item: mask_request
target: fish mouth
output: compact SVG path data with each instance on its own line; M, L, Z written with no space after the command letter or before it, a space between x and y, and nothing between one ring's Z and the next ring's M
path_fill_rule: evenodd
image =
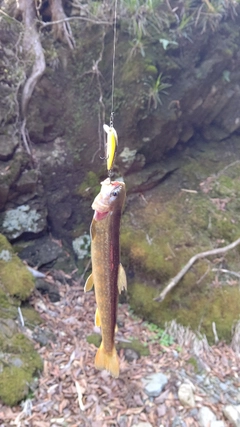
M105 197L100 193L94 200L92 204L92 209L99 212L100 213L104 213L109 212L109 197Z

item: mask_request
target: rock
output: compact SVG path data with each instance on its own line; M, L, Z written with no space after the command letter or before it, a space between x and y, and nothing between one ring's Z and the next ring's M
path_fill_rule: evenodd
M79 259L83 259L88 256L90 255L90 236L87 234L83 234L85 235L80 236L74 240L73 241L72 243L73 249Z
M232 405L228 405L224 407L223 412L226 418L236 427L240 427L240 405L235 405L237 406Z
M37 266L38 268L42 266L49 265L57 259L57 258L64 253L60 245L54 240L47 236L48 237L43 237L38 239L32 244L19 251L19 257L27 261L30 266Z
M34 279L31 273L27 269L17 255L13 251L12 247L4 236L0 234L0 254L3 254L0 258L0 281L6 293L12 297L16 297L23 301L27 299L30 295L34 287Z
M41 346L45 346L50 342L56 342L56 337L53 332L45 328L36 327L34 331L32 336L34 340L40 344Z
M39 234L45 230L47 225L46 222L46 210L38 210L29 206L31 205L22 205L14 209L7 210L3 217L2 232L6 235L9 240L14 240L21 236L23 233L28 234Z
M43 294L48 294L51 302L55 302L60 301L60 296L59 291L56 285L53 284L46 281L46 280L39 278L37 280L36 278L35 285L36 289L40 291Z
M0 160L6 161L10 159L13 155L16 148L18 144L18 140L15 138L11 136L7 135L0 135Z
M161 373L153 373L155 374L151 374L142 380L142 381L144 385L144 392L150 397L155 397L159 396L162 391L168 382L168 380L167 376Z
M131 361L135 360L139 359L139 356L137 352L132 349L128 348L127 347L124 351L124 353L125 359L129 362L133 362Z
M212 421L210 425L210 427L225 427L225 425L224 421L218 420L214 421Z
M212 427L212 422L216 422L216 417L215 415L208 407L204 406L200 408L198 416L199 421L199 425L202 427Z
M229 132L227 132L219 126L212 125L208 125L203 128L202 133L204 137L207 141L220 141L227 138L229 136Z
M19 193L23 194L28 193L33 193L37 190L36 189L38 178L38 172L35 170L28 170L23 172L19 179L16 183L16 189Z
M188 383L184 383L180 385L178 392L178 397L182 405L186 406L195 407L195 402L194 393L193 395L194 388L193 384Z
M0 373L0 398L4 404L11 406L15 405L25 397L29 390L29 385L32 381L32 377L40 370L42 369L42 362L41 358L35 350L32 342L22 334L16 332L11 339L4 338L4 342L1 338L0 357L0 363L4 361L4 368Z
M0 210L4 207L8 197L9 191L9 186L5 183L0 183Z
M152 427L152 424L151 424L147 422L141 422L137 424L135 424L131 427Z
M166 177L177 169L177 164L173 162L167 169L164 163L159 162L159 163L149 166L140 171L133 174L127 175L125 178L126 187L128 188L128 193L133 193L146 191L154 187L166 178Z

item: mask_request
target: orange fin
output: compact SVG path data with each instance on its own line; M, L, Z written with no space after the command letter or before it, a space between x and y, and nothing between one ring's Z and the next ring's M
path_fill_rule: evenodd
M101 322L98 308L97 307L95 314L95 326L100 327L101 327Z
M113 348L111 353L106 352L103 347L103 343L101 343L101 344L97 351L95 358L95 368L99 370L101 370L106 369L113 377L118 378L119 374L119 360L115 346Z
M93 277L91 273L90 275L86 281L85 284L84 288L84 292L87 292L91 290L93 286Z
M127 289L127 283L126 274L124 269L121 263L119 264L118 275L118 280L117 284L119 292L120 293L121 293L123 289Z

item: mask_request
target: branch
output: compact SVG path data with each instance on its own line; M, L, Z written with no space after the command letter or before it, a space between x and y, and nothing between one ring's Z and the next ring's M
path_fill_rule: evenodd
M166 296L178 283L192 266L197 260L208 257L209 256L221 254L226 252L234 248L238 245L240 244L240 238L239 238L230 244L224 247L211 250L199 253L193 256L177 275L176 275L164 289L157 298L153 299L159 302L163 301Z
M82 17L76 16L72 16L74 17L68 17L54 21L49 22L45 22L38 20L37 21L43 28L56 24L67 22L73 20L78 20L90 22L97 25L106 25L111 26L113 22L109 21L104 21L98 20Z

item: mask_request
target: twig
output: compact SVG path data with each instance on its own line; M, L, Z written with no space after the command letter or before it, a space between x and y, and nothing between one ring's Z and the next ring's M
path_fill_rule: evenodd
M216 326L215 322L212 322L212 329L214 337L215 343L216 345L219 341L219 339L217 333Z
M213 268L212 271L217 272L219 272L232 275L238 278L240 278L240 274L232 271L230 270L218 268Z
M43 28L56 24L67 22L73 20L79 20L91 22L94 24L101 25L106 25L111 26L113 22L109 21L104 21L91 19L83 17L75 16L71 17L69 17L61 19L54 21L48 22L44 22L37 20L37 21L42 27Z
M209 256L221 254L226 252L234 248L238 245L240 244L240 238L239 238L230 244L224 247L211 250L199 253L193 256L188 262L180 271L170 282L164 289L158 297L153 300L160 302L163 301L166 296L178 283L192 266L197 260L208 257Z

